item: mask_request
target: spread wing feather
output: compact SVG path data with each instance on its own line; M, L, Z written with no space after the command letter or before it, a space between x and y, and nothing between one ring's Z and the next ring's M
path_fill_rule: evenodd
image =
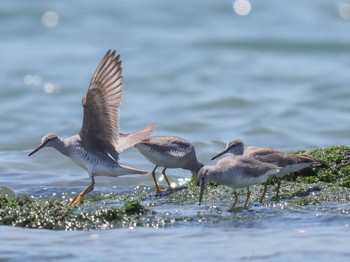
M91 141L91 145L105 150L117 160L119 154L114 150L118 140L119 122L119 110L122 93L122 70L120 56L115 54L115 51L109 50L103 58L97 68L92 78L86 95L82 101L84 112L83 123L79 135L87 141Z

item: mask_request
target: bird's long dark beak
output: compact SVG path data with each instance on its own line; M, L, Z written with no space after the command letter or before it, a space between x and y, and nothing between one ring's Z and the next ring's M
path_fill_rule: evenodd
M210 159L213 160L227 153L227 149L225 149L225 150L219 153Z
M204 192L205 187L205 183L204 179L206 178L202 177L201 180L200 182L199 180L200 185L200 189L199 200L199 205L201 205L202 200Z
M28 156L31 156L32 155L43 148L44 148L45 145L43 144L41 144L31 152Z

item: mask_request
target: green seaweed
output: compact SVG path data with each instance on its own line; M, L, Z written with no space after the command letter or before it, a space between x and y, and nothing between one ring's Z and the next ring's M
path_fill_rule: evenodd
M101 194L93 193L88 195L82 205L70 207L67 199L50 198L46 199L23 195L8 196L0 194L0 225L5 225L30 228L40 228L56 230L81 230L100 229L144 227L162 227L182 223L214 223L224 220L236 221L238 224L245 214L240 212L238 216L227 215L225 208L229 209L232 199L232 189L213 183L206 188L202 205L198 207L198 199L199 189L196 181L192 178L185 188L180 188L171 192L166 192L162 194L156 194L151 190L143 188L136 188L128 194ZM313 150L307 153L323 162L322 166L306 168L299 172L291 174L282 179L282 183L279 202L274 200L275 186L273 181L269 181L267 195L261 206L276 206L285 204L300 207L311 205L321 205L325 203L342 203L350 201L350 148L343 146L334 146L329 148ZM263 189L262 184L251 187L251 202L257 203ZM246 189L237 190L241 200L238 205L242 205L246 195Z
M30 228L39 228L64 230L83 229L101 229L114 228L115 226L126 227L135 223L140 215L147 213L147 209L136 200L126 201L124 207L98 208L93 211L87 211L79 210L78 207L71 207L65 203L55 200L42 201L26 195L20 195L10 199L6 196L0 195L0 224L5 225L16 226Z
M315 149L308 153L311 156L317 159L322 161L323 165L316 167L309 167L290 175L285 178L285 180L294 181L301 183L314 183L319 182L336 183L340 186L344 186L348 187L348 183L344 183L350 180L350 147L342 146L331 146L333 147L322 149ZM304 151L298 151L297 153L304 153Z

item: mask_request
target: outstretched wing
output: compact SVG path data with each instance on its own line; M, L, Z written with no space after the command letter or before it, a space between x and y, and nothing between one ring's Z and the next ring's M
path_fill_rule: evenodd
M83 99L82 103L84 110L83 124L79 134L85 141L94 147L104 148L114 159L118 158L118 154L115 150L115 146L118 139L119 123L119 110L122 93L122 70L120 56L115 54L115 51L108 50L98 66L93 76L88 89L87 94Z

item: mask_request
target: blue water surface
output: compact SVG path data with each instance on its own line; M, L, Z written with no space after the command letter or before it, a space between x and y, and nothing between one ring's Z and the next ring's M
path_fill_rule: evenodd
M14 0L3 2L0 14L0 124L0 186L8 187L18 194L45 195L53 188L59 192L77 191L88 183L87 173L51 149L43 150L28 159L27 154L37 145L44 134L54 132L62 136L70 136L79 130L82 122L81 98L85 94L91 77L98 63L108 49L117 49L123 61L124 88L120 113L121 132L137 131L153 121L159 123L154 135L177 135L192 141L196 147L198 158L205 163L232 138L241 138L249 145L271 147L286 151L344 145L349 146L350 98L350 2L331 0L292 1L266 0L235 0L248 15L239 15L240 9L234 10L234 1L166 1L156 0L140 1L25 1ZM276 209L259 210L263 215L258 219L242 221L238 224L217 223L213 225L177 225L164 229L133 228L97 231L58 232L5 227L0 227L0 260L58 260L95 261L103 256L106 261L124 260L172 260L182 257L188 260L221 259L285 261L310 260L327 261L331 259L348 261L350 253L348 247L349 204L329 203L324 210L312 206L301 212ZM103 191L118 186L128 189L133 186L153 186L151 177L100 178L96 183L97 191ZM149 170L153 168L136 150L131 149L121 156L121 162L139 168ZM189 178L190 174L182 170L171 170L170 177L175 184L181 179ZM275 217L274 222L269 224L269 217Z

